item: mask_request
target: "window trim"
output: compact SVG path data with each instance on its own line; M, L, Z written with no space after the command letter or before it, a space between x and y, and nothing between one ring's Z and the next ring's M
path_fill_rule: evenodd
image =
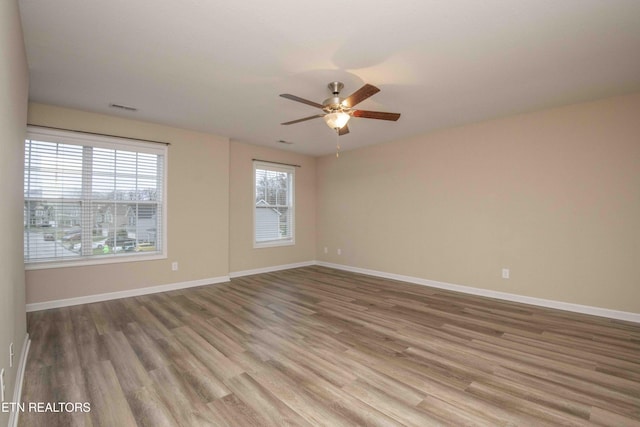
M252 197L252 230L253 248L256 249L280 247L291 246L295 245L295 173L295 167L276 163L254 160L253 163L253 171L252 175L253 179L252 188L253 188ZM291 215L291 239L283 239L271 240L263 242L257 242L256 237L256 172L257 169L282 172L290 174L290 189L289 193L290 197Z
M163 188L162 211L162 221L163 234L161 251L148 254L134 253L126 253L114 254L104 258L100 257L70 257L66 259L38 261L24 261L24 270L35 270L124 263L159 260L168 258L168 220L167 216L169 195L168 180L168 170L169 164L168 145L160 144L121 137L84 133L80 131L62 130L34 125L28 125L24 140L41 140L39 141L84 146L89 145L95 147L110 149L132 151L151 154L163 154L163 171L162 184Z

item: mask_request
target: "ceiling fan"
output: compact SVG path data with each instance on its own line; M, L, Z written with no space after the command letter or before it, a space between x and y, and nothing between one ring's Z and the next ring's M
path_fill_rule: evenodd
M400 113L393 113L363 110L359 110L352 108L356 105L380 91L376 86L366 84L355 92L346 98L339 97L339 95L344 86L342 82L336 82L328 83L328 87L332 94L332 96L324 100L322 104L307 100L291 94L280 94L281 97L306 104L321 109L324 113L319 114L283 123L281 125L289 125L309 120L316 118L323 117L327 125L341 135L349 133L349 129L347 123L351 117L355 117L382 120L396 121L400 118Z

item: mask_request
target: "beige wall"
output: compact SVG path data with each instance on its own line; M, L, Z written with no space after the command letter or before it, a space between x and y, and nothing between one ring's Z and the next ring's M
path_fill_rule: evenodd
M331 155L318 159L317 254L320 260L421 278L547 299L640 313L640 93L445 130L409 139L343 153L339 159ZM503 280L500 275L503 267L511 269L511 279ZM337 247L343 250L342 256L335 255ZM329 256L322 253L325 246L329 248Z
M640 148L639 93L450 129L395 142L342 153L338 160L332 155L316 159L285 151L250 145L192 131L39 104L30 104L29 123L169 142L169 258L165 260L106 265L27 271L27 301L31 303L220 277L235 272L317 260L527 296L640 313L640 262ZM252 158L303 165L296 172L296 246L254 249L252 243ZM500 279L500 268L511 269L511 280ZM181 263L178 273L170 270L172 260Z
M315 158L289 152L246 144L233 141L230 145L230 220L229 224L230 236L230 273L261 268L315 260L315 242L316 234L315 201L316 197L315 188L316 173L315 168ZM295 246L289 246L253 249L253 243L253 158L300 165L295 172Z
M168 259L160 260L26 271L27 302L32 303L126 290L159 285L179 283L227 276L229 261L228 255L229 171L229 143L227 138L154 124L58 107L31 103L29 107L28 122L33 124L136 138L170 142L168 158ZM174 260L179 263L179 271L171 271L171 264Z
M0 206L0 282L0 368L5 368L6 400L12 401L18 361L26 332L25 299L23 260L23 235L22 231L23 217L23 196L21 183L23 179L23 149L27 108L28 84L28 73L17 0L0 1L0 192L2 199ZM13 341L16 355L13 368L9 368L8 349ZM0 412L0 425L7 425L9 414Z

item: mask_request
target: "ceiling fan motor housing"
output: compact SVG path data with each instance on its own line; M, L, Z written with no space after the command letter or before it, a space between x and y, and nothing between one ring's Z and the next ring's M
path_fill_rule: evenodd
M328 113L339 111L346 111L347 110L343 104L344 99L339 96L340 91L344 88L344 83L335 81L328 84L328 89L332 92L333 96L326 99L322 103L324 111Z

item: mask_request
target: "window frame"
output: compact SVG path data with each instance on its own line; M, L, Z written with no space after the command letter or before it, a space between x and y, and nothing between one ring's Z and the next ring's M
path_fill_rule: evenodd
M130 253L115 253L105 257L97 256L82 256L56 259L24 261L25 270L34 270L123 263L168 259L168 222L167 218L168 204L168 144L149 142L120 137L93 134L80 131L54 129L52 128L29 125L26 132L24 144L28 141L36 141L75 145L83 147L87 146L112 150L132 151L138 153L157 154L162 156L163 163L162 190L162 201L154 205L160 209L162 217L159 223L162 227L162 250L149 253L140 252ZM27 173L22 182L24 188ZM23 163L27 157L23 156Z
M252 208L253 248L255 249L291 246L295 245L295 166L266 162L267 161L253 160ZM289 175L289 186L288 191L289 199L288 207L291 211L289 228L291 231L291 237L258 242L256 238L257 237L256 228L256 174L257 170L263 170L286 173Z

